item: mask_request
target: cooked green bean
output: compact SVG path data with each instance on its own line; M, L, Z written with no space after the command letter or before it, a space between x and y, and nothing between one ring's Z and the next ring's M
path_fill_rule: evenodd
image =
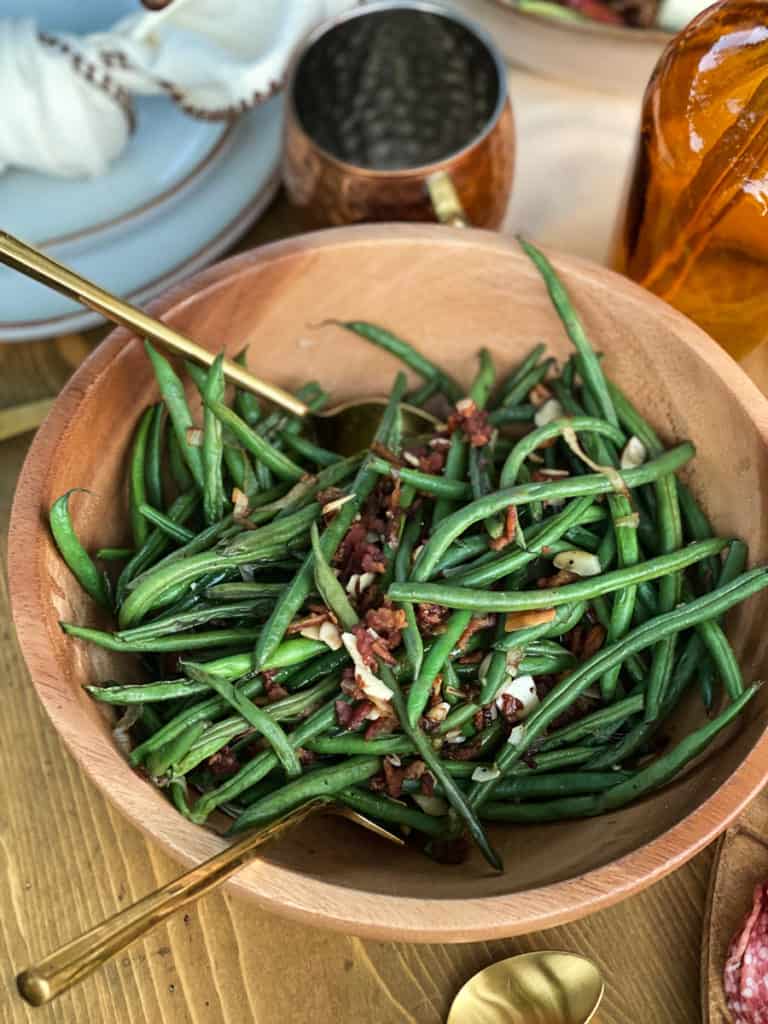
M507 612L550 608L575 601L590 600L597 596L613 592L639 581L660 578L669 573L674 572L722 550L729 544L726 539L714 538L708 541L695 542L681 549L626 568L612 571L560 587L533 591L489 591L446 584L418 583L391 584L388 595L394 600L402 602L428 602L452 608L486 612ZM418 570L421 559L413 571Z
M235 396L235 404L238 413L241 417L249 426L253 427L258 423L261 418L261 411L259 403L255 396L251 392L237 388ZM235 356L235 362L247 369L246 348Z
M234 412L221 402L205 397L205 404L220 422L225 427L236 437L243 447L281 479L292 481L299 480L304 474L304 470L252 428Z
M412 728L417 728L419 719L430 695L434 681L457 642L469 624L472 612L461 611L453 613L445 625L444 630L438 637L424 658L419 675L414 681L408 693L406 705L409 722Z
M95 699L102 703L122 705L151 703L182 699L208 692L209 688L206 684L195 683L185 679L171 681L161 681L150 683L131 685L113 685L85 686L84 689Z
M162 397L166 405L177 441L180 454L198 487L203 489L203 468L201 450L189 442L188 433L194 426L182 383L168 360L155 349L146 339L144 344L153 366Z
M147 443L145 469L146 491L147 499L149 504L159 509L164 508L163 465L163 453L166 418L166 410L165 405L161 402L154 406L154 411L150 425Z
M339 582L330 565L326 559L322 549L316 523L313 522L310 530L312 547L315 583L325 604L345 629L350 629L358 623L358 617L349 600L343 587Z
M499 486L505 487L514 485L520 468L528 456L544 443L561 436L568 430L590 432L606 436L618 444L623 441L623 434L620 429L603 420L588 416L576 416L576 417L556 419L534 430L519 441L508 455L501 472Z
M76 535L71 519L68 504L71 493L90 493L81 488L72 488L54 502L50 510L49 519L51 530L58 549L68 567L83 588L97 603L106 608L112 607L106 578L93 562Z
M170 652L205 649L253 643L259 636L261 627L220 629L206 632L174 634L163 636L148 636L130 640L122 640L115 634L73 624L62 622L61 627L66 634L89 642L103 648L118 652Z
M146 502L146 485L145 480L147 447L149 431L154 415L154 407L148 407L142 415L134 439L130 463L129 479L130 483L130 513L134 546L139 549L146 541L148 534L148 528L146 520L140 511L140 506Z
M149 504L142 502L137 509L138 514L146 521L150 522L169 537L182 543L187 543L195 537L195 533L182 526Z
M202 449L203 479L203 508L205 519L208 525L214 524L222 518L224 510L224 498L222 474L223 450L223 435L221 423L213 412L210 404L205 404L204 411L203 444ZM202 393L204 400L209 403L223 402L226 387L223 371L224 355L221 351L211 365L206 376Z
M501 383L499 389L499 393L502 398L513 387L533 368L538 364L547 349L543 343L538 343L530 350L524 358L508 375Z
M134 553L134 549L125 547L108 547L98 549L95 556L98 559L108 561L115 561L126 560L132 557Z

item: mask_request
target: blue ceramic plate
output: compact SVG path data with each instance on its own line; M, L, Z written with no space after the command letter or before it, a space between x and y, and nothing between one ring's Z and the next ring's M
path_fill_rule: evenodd
M277 189L282 103L278 97L230 124L204 122L188 117L165 97L145 97L136 100L137 129L125 151L104 176L91 180L66 180L16 170L0 176L0 227L38 246L110 290L138 302L149 299L180 278L206 264L231 245L263 210ZM0 341L20 341L50 336L95 325L101 318L67 299L13 271L0 267ZM59 0L2 0L2 16L34 16L42 28L82 32L104 29L126 13L138 10L137 0L78 0L78 4L61 4Z

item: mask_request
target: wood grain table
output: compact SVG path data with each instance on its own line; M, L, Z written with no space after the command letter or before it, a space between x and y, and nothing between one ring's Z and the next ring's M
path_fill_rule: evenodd
M29 681L11 623L5 570L7 525L15 482L30 440L28 435L0 444L0 748L3 776L0 805L0 1020L5 1024L35 1021L41 1024L188 1024L374 1024L440 1024L454 994L475 971L497 959L530 949L559 948L593 956L606 974L607 990L600 1024L687 1024L699 1021L699 950L711 851L703 852L685 867L642 894L580 922L513 940L460 945L413 945L374 942L317 930L279 919L225 893L214 894L129 949L113 963L47 1008L29 1010L15 993L14 973L56 946L177 874L180 868L119 815L71 760L41 709ZM0 408L54 394L99 338L98 332L85 337L74 335L47 342L0 346ZM280 199L245 243L256 244L295 231L297 226ZM753 354L748 369L764 387L768 382L768 352Z

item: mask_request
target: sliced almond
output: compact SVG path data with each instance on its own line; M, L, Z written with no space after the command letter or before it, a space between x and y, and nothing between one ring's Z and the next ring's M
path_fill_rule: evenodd
M504 627L505 632L513 632L520 629L550 622L555 619L557 612L554 608L547 609L535 609L506 613Z
M332 621L325 621L319 626L318 635L318 639L326 644L333 651L339 650L342 646L341 634L337 626Z
M602 566L596 554L578 549L574 549L558 553L553 560L554 566L558 569L574 573L581 577L589 577L599 575L602 571Z

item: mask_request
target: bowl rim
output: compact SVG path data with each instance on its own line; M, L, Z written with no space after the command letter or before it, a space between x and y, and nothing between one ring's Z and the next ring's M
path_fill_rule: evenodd
M491 896L459 899L400 896L349 888L270 862L254 861L227 883L231 892L246 896L265 909L302 922L370 938L420 942L465 942L507 937L558 925L611 905L643 889L685 863L726 829L768 780L768 725L739 766L709 797L674 826L624 856L585 873L541 887ZM22 652L37 694L58 734L89 777L120 812L186 868L198 862L186 850L204 845L209 856L225 845L221 837L177 815L173 817L161 795L138 777L108 743L122 766L126 787L119 790L107 783L90 760L64 703L53 695L46 681L60 674L51 644L40 642L40 622L45 620L44 581L30 575L31 553L40 541L40 517L57 440L66 434L68 422L83 397L122 349L141 344L127 329L117 328L91 353L71 377L32 442L17 483L9 528L9 579L12 613ZM180 311L204 289L213 288L241 270L327 247L410 240L496 248L502 254L516 251L514 240L494 232L466 228L457 234L440 225L384 224L327 229L274 242L223 260L175 285L147 307L154 316ZM734 401L743 408L768 446L768 400L735 362L717 344L687 318L629 280L595 263L547 250L555 265L565 267L570 276L654 306L658 317L676 327L682 342L718 375ZM157 830L158 819L144 813L153 798L168 818Z

